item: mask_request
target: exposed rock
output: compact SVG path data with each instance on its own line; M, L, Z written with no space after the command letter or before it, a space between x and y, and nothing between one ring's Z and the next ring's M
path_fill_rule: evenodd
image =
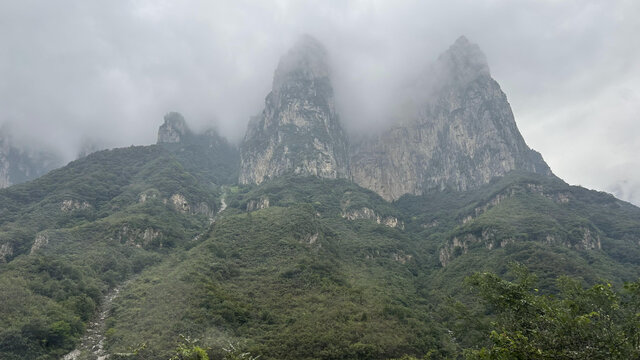
M556 202L563 204L569 203L570 201L570 197L568 194L564 193L559 193L557 194L556 195Z
M413 255L405 254L401 251L402 252L392 254L392 256L393 260L394 260L401 263L401 264L405 264L413 259Z
M509 103L497 82L491 78L485 57L478 46L461 37L434 64L425 78L420 81L398 122L382 135L351 143L351 176L354 182L379 194L387 200L397 199L406 193L418 195L428 191L449 189L464 190L476 188L487 183L494 177L501 176L515 169L550 175L551 171L539 154L528 147L517 128Z
M468 248L469 242L474 242L478 240L471 234L467 234L466 238L461 241L458 237L454 237L451 242L446 245L440 249L439 255L439 259L442 266L445 267L449 262L456 255L456 251L458 251L462 254L467 252Z
M186 137L191 136L191 132L188 127L184 118L182 115L176 112L171 112L166 114L164 118L164 123L160 127L158 131L158 136L157 143L179 143L185 140Z
M204 215L211 219L215 215L214 211L207 203L203 202L198 203L194 205L190 204L187 200L185 196L181 194L174 194L168 199L163 199L164 205L168 204L172 207L177 211L183 214L189 214L193 215L195 214ZM141 193L139 201L142 202L146 201L157 196L155 192L146 192L142 194Z
M0 262L6 262L8 257L12 256L14 250L12 244L8 243L2 243L4 244L0 244Z
M258 200L251 200L247 202L246 209L248 211L252 211L256 210L265 209L269 207L270 206L269 199L268 197L262 197Z
M592 235L591 231L587 228L580 228L583 232L583 237L581 242L578 246L583 249L588 250L601 249L601 240L599 234Z
M482 243L488 250L503 248L509 244L515 242L515 238L505 238L498 240L495 231L489 228L484 228L479 236L472 233L462 234L454 237L441 248L439 252L439 261L444 268L456 255L466 254L469 248L474 244ZM548 234L542 239L537 240L547 244L556 244L570 248L581 250L601 250L601 240L600 236L597 232L593 232L589 229L582 226L578 229L582 235L579 242L572 241L552 234Z
M589 228L581 227L577 229L581 234L579 241L570 241L566 239L558 238L556 236L549 234L546 236L545 241L548 244L557 244L568 248L572 248L580 250L601 250L601 239L599 234L595 231L592 232Z
M159 195L160 194L156 191L146 191L142 193L140 193L139 198L139 203L144 204L147 200L156 199Z
M137 247L147 247L158 240L156 245L159 247L163 247L163 241L162 243L163 234L158 230L148 227L143 229L133 228L126 224L116 233L115 238L118 242Z
M184 196L180 194L173 194L170 198L171 204L173 205L174 209L182 213L189 213L191 209L189 204Z
M456 236L441 248L439 254L439 259L442 266L445 267L450 261L454 257L461 254L466 254L469 248L474 244L483 244L489 251L498 248L502 248L515 241L513 238L504 238L498 241L495 230L488 228L482 230L480 234L476 235L472 233L468 233Z
M305 238L304 236L303 242L311 245L316 243L318 239L319 235L319 233L317 232L313 234L308 234Z
M383 217L379 215L373 210L367 207L363 207L359 209L343 210L342 217L352 221L362 219L369 220L373 220L380 224L393 228L398 227L404 230L404 223L396 218L397 217L389 216Z
M214 212L206 203L202 202L201 202L193 206L191 210L193 214L198 214L208 216L206 217L211 218L214 216Z
M508 198L512 198L519 190L515 187L510 187L502 192L493 196L490 200L486 201L483 205L474 208L473 215L468 215L461 220L462 225L472 222L477 217L492 208L498 205ZM566 193L547 193L542 185L529 183L524 185L524 190L529 192L546 198L560 204L567 204L570 200L570 195Z
M70 212L76 210L83 210L92 208L92 207L89 203L85 201L80 201L71 199L67 199L62 201L60 208L61 211L66 212Z
M333 90L331 83L326 50L318 41L306 35L281 59L274 76L271 94L266 97L264 111L250 121L241 149L241 165L239 182L243 184L255 183L260 184L266 179L289 173L301 175L312 175L327 178L348 178L348 152L347 141L335 110Z
M36 251L45 246L49 242L49 238L48 234L44 233L40 233L36 235L34 242L30 250L30 254L32 254Z

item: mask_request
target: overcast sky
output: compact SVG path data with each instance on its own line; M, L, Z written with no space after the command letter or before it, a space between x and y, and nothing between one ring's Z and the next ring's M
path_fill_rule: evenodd
M279 58L303 32L313 35L327 46L333 63L335 88L343 123L352 132L364 124L378 126L384 119L380 115L400 86L422 71L461 34L480 45L487 57L493 77L500 83L512 106L519 127L529 146L540 151L554 172L569 183L611 192L640 205L640 1L541 1L483 0L455 1L230 1L190 0L172 1L0 0L0 124L9 124L18 138L31 143L52 146L71 160L84 143L95 142L108 147L153 143L164 113L179 110L196 130L215 124L222 133L236 141L242 137L249 117L260 112Z

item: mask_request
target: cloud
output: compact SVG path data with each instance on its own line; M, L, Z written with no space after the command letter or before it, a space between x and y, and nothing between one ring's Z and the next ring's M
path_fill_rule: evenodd
M509 98L518 124L529 145L540 151L558 175L571 182L607 191L619 184L637 183L640 178L639 147L635 134L640 133L638 84L640 80L640 47L636 45L640 24L633 15L640 13L640 3L632 1L510 1L506 0L452 1L278 1L153 1L147 0L91 2L79 0L44 1L27 0L0 2L0 123L10 123L23 141L52 145L71 159L84 144L91 141L113 146L153 143L164 113L179 110L196 130L215 124L224 134L237 141L242 137L249 117L261 111L279 58L303 32L311 34L325 43L332 60L335 90L343 123L351 131L383 126L396 95L462 33L482 47L494 76Z

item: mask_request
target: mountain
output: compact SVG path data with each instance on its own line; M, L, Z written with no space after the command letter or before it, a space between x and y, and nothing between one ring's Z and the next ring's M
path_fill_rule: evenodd
M32 181L0 190L0 301L3 305L0 311L0 359L31 358L60 358L79 342L86 326L104 301L103 294L148 266L157 263L177 248L190 248L206 233L215 214L220 207L221 188L231 179L237 180L238 151L210 130L204 135L194 135L190 142L142 146L100 151L88 155Z
M51 152L35 150L30 148L14 144L11 134L7 127L0 127L0 188L2 188L34 179L61 165L63 161Z
M274 75L272 89L265 101L265 107L262 113L250 121L241 149L241 165L239 182L243 184L259 184L267 179L290 173L302 175L312 175L328 178L348 178L348 151L347 140L336 113L327 52L323 45L310 36L303 36L288 53L281 58Z
M464 358L464 354L489 344L494 311L481 306L465 279L474 273L491 271L509 277L509 263L522 263L540 278L535 293L559 294L567 283L554 279L569 275L588 285L610 281L592 293L612 300L608 289L640 277L640 209L608 194L569 185L552 174L538 153L528 148L518 131L504 94L489 74L486 61L477 47L460 38L418 83L414 101L386 134L370 139L348 140L340 126L333 102L326 50L315 40L306 36L281 59L263 113L253 120L239 149L213 130L194 132L180 113L167 113L158 131L158 144L94 152L32 181L0 190L0 359L164 359L194 355L216 359L361 359ZM577 320L583 323L600 316L589 311Z
M396 122L391 128L375 138L352 142L351 153L351 176L354 182L379 194L388 200L395 200L405 194L419 195L434 190L441 191L446 189L461 190L473 189L488 183L494 177L503 176L513 170L523 170L552 176L551 171L539 154L528 147L517 128L512 111L505 95L490 74L486 58L477 45L471 43L464 37L460 37L449 49L440 56L423 78L419 79Z
M186 168L203 174L202 181L208 181L218 184L228 184L237 182L240 161L237 147L231 144L214 129L210 128L200 133L192 132L181 113L171 112L164 116L164 121L158 130L157 144L173 152L174 156L179 159Z

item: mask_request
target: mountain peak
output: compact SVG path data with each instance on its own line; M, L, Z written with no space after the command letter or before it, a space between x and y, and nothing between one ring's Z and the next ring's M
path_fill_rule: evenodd
M443 78L459 82L467 82L475 80L479 76L490 76L490 72L487 60L485 55L477 44L471 42L464 36L460 36L445 52L440 55L436 63L437 70Z
M158 136L157 143L178 143L182 142L187 135L191 133L184 118L180 113L174 112L168 112L164 117L164 123L160 127L158 131Z
M290 82L295 82L303 79L310 80L329 77L328 55L325 47L316 39L309 35L302 35L294 45L280 60L274 75L273 86L273 90L276 91Z
M272 92L266 97L264 111L250 122L241 149L241 160L240 183L260 183L266 179L288 173L303 175L313 175L326 178L345 178L348 174L348 151L346 138L335 110L333 90L329 74L328 55L323 45L313 37L305 35L282 57L275 72Z

